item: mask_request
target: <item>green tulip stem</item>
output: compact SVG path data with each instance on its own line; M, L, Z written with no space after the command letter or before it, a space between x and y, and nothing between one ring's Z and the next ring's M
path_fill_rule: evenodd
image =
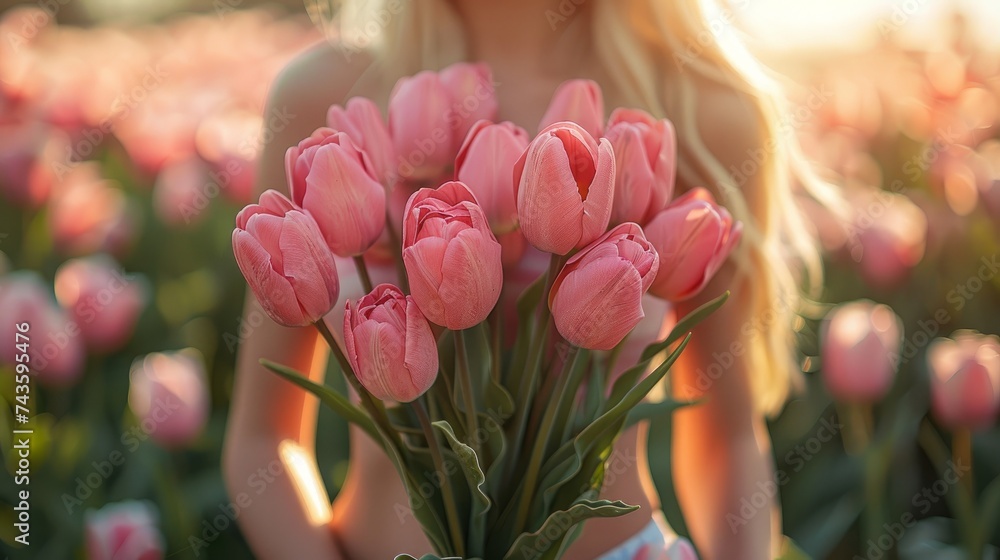
M456 502L450 479L445 468L440 443L435 434L422 401L419 398L411 403L425 435L435 468L440 478L443 502L450 529L452 543L455 549L452 553L460 557L465 556L463 532L456 508Z
M371 278L368 271L367 266L362 255L357 255L352 257L360 279L366 294L372 292L374 288Z
M478 422L467 350L465 340L465 331L455 331L454 335L456 351L457 370L462 388L462 393L467 420L466 432L467 442L479 456L478 444L476 445L478 429Z
M949 505L958 523L966 549L968 558L982 559L983 539L975 502L975 496L970 485L972 472L971 437L967 430L965 435L958 434L962 429L957 429L953 435L951 457L948 446L926 418L921 424L917 441L942 479L947 480L948 471L961 476L954 491L947 494ZM956 469L962 467L968 468L969 472L963 474ZM949 459L962 461L949 464ZM968 438L964 443L962 438Z
M524 478L524 493L517 507L517 515L515 519L515 527L519 530L529 530L525 526L531 505L535 497L535 488L542 464L549 439L548 435L552 432L554 425L559 417L570 404L575 395L575 389L579 384L579 379L584 368L575 367L578 359L585 359L584 355L577 346L571 346L566 356L564 367L553 392L555 398L551 400L546 408L532 448L531 454Z
M873 424L871 404L847 403L838 407L838 413L844 420L846 427L843 437L845 451L852 455L859 455L865 452L870 446L873 432Z
M314 324L327 343L339 364L344 376L361 399L362 404L372 418L386 434L384 435L391 438L399 449L402 443L398 431L391 426L383 403L371 395L358 380L350 363L336 339L322 318Z
M954 465L967 465L969 470L967 474L961 478L961 482L970 496L975 496L972 459L972 440L971 431L966 428L958 428L954 430L952 438L952 454Z

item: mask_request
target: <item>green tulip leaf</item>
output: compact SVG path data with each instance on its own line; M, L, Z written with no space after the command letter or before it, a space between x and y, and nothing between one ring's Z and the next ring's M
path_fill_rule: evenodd
M676 324L669 335L663 340L649 345L643 352L640 359L640 363L651 359L687 334L699 323L722 306L729 298L731 292L727 291L719 296L700 306L687 315Z
M319 398L321 402L341 416L345 421L356 424L377 442L383 441L377 430L374 423L366 411L353 404L343 395L329 387L314 382L302 374L286 366L264 359L260 359L261 365Z
M700 404L702 400L688 401L677 401L670 399L666 399L658 402L641 402L628 412L625 427L626 429L642 421L654 419L663 415L672 413L677 410L685 407Z
M600 517L618 517L639 509L639 507L626 504L620 501L596 500L580 500L567 509L552 512L537 531L519 535L504 557L504 560L512 560L526 557L548 559L555 559L564 539L571 528L588 519Z
M471 505L467 543L470 555L484 555L486 551L482 549L486 539L487 513L492 506L492 502L484 490L486 479L475 452L471 447L459 441L452 428L447 422L441 421L431 423L435 428L442 432L452 450L456 455L465 477L472 501Z

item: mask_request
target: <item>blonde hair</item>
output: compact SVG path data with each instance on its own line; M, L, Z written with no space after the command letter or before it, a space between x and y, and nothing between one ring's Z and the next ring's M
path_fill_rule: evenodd
M782 130L785 114L777 84L736 39L723 39L725 12L714 3L700 0L589 0L587 8L593 9L592 20L602 24L593 34L595 51L623 97L621 105L641 108L656 116L670 118L676 128L678 144L678 180L683 185L712 187L733 215L744 223L744 238L734 258L741 278L752 288L752 314L740 332L753 337L746 346L756 406L762 413L777 413L801 378L801 369L794 358L795 328L800 298L799 284L807 284L814 295L822 282L818 250L807 235L793 194L793 178L828 204L837 204L836 196L812 175L788 130ZM445 0L386 0L379 2L352 0L306 0L310 15L344 49L373 51L381 73L391 80L425 69L437 69L465 58L466 51L457 15ZM762 206L753 214L734 177L704 143L697 123L698 80L714 82L748 100L759 141L745 148L767 150L753 170L766 189ZM707 11L715 8L714 22Z

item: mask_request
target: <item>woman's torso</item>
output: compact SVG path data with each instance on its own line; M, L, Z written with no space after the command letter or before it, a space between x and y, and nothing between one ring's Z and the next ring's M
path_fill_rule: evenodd
M432 550L409 506L407 495L392 464L375 444L356 428L351 428L350 465L344 487L335 502L331 528L348 559L359 560L391 558L404 551L419 556ZM565 557L576 560L595 558L638 533L650 522L652 511L659 506L648 477L643 430L633 427L618 439L611 456L613 476L607 476L601 497L641 506L640 510L618 518L600 519L589 521ZM323 124L327 108L332 104L345 102L351 96L366 96L384 105L388 92L366 64L356 58L347 64L332 47L325 45L304 56L304 63L314 68L298 68L297 73L315 77L315 84L296 101L302 118L295 125L301 128L303 138ZM500 120L510 120L533 134L550 96L562 78L553 76L535 80L507 75L499 83ZM361 288L348 261L338 263L342 280L341 302L326 320L334 326L342 324L343 300L361 296ZM664 309L651 313L637 329L643 333L636 340L632 361L641 347L640 339L656 336L660 330ZM374 282L391 281L392 268L373 271ZM623 355L619 363L628 363L629 355Z

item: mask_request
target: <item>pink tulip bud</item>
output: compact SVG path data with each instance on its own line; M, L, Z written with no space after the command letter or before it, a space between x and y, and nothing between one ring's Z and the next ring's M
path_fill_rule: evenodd
M413 401L429 389L436 379L438 368L437 346L430 325L411 296L406 296L397 288L389 284L381 284L355 304L347 303L344 318L344 338L347 356L360 382L378 399L405 402Z
M164 539L158 527L158 513L150 502L128 501L109 504L98 510L86 510L85 515L85 539L88 560L161 560L164 556Z
M951 429L984 430L995 424L1000 413L1000 338L995 335L986 336L970 331L961 331L949 339L936 339L928 349L928 359L931 375L932 410L938 422Z
M129 202L123 191L101 176L98 164L94 162L79 163L69 169L61 168L65 174L49 201L49 223L54 244L62 253L72 255L84 255L99 251L105 251L118 255L126 249L132 240L136 226L135 221L138 211Z
M46 284L34 273L24 271L12 273L0 278L0 317L5 318L0 324L0 335L11 343L0 347L0 362L16 368L18 363L27 363L30 372L40 383L50 386L67 386L73 384L83 372L85 352L80 330L62 309L56 305ZM28 337L28 362L18 361L21 350L14 345L18 331ZM17 330L17 325L28 323L28 332Z
M485 212L494 233L499 236L517 229L517 209L514 197L513 172L514 166L527 147L530 139L524 130L508 122L494 124L484 120L476 123L470 131L456 158L456 178L468 186Z
M449 91L453 99L453 113L451 117L453 123L457 123L455 136L458 141L456 147L460 145L474 124L480 120L495 121L498 109L498 104L494 90L492 72L486 63L455 63L442 70L439 74L441 81Z
M193 440L201 434L207 420L210 405L205 368L201 355L192 349L179 352L153 353L133 362L130 375L129 406L136 417L142 430L159 443L169 447L182 445Z
M672 202L668 207L657 214L644 228L647 238L656 248L661 260L661 272L654 281L651 292L658 297L674 302L686 300L698 294L709 282L739 241L742 233L742 224L734 221L726 209L716 204L711 194L703 188L695 188Z
M460 182L448 182L435 189L422 188L412 195L406 206L403 225L403 246L402 255L414 300L431 322L456 330L472 327L485 319L498 300L502 285L501 247L491 231L485 215L468 188Z
M88 347L97 352L106 353L120 349L131 337L140 314L146 304L146 287L139 279L126 277L112 258L105 254L68 261L58 269L55 279L55 289L57 298L62 306L69 311Z
M397 169L401 178L413 180L425 180L441 176L453 162L466 134L475 122L482 119L491 121L495 119L497 106L491 73L485 64L457 63L438 73L425 71L398 81L391 94L389 104L389 128L397 158Z
M895 374L902 335L902 323L889 306L862 300L838 306L828 314L822 328L822 349L823 379L828 392L837 400L847 402L873 403L881 399L891 387Z
M345 133L322 128L286 152L286 171L292 200L316 220L327 244L335 254L345 257L361 255L379 238L385 226L386 198L385 188L377 181L370 160Z
M570 343L583 348L602 350L611 350L643 319L642 296L651 286L659 268L659 257L637 224L625 223L614 228L570 259L557 276L549 296L549 304L557 330Z
M69 149L67 141L59 137L45 124L37 120L21 121L0 122L0 193L10 202L25 207L36 208L42 204L50 194L52 174L48 168L52 165L55 157L65 157L65 151ZM59 146L54 145L57 140L63 140ZM45 154L52 154L47 159Z
M515 195L521 230L531 245L545 252L564 255L576 248L581 248L591 243L604 233L609 223L614 191L615 165L613 150L607 139L596 140L581 127L573 123L564 122L553 125L542 132L533 140L515 165L514 172Z
M666 119L656 120L646 113L638 110L616 109L611 115L606 136L614 150L616 165L615 196L611 214L611 224L629 222L646 223L668 204L673 194L676 164L676 140L673 125Z
M577 79L564 82L558 87L551 100L548 108L539 125L540 131L556 123L570 121L578 124L592 136L596 138L603 136L604 106L602 91L597 83L591 80Z
M865 197L867 204L856 209L855 227L862 250L859 264L862 275L869 284L884 290L891 289L906 279L911 270L922 260L925 251L928 222L925 212L905 196L881 192L878 197Z
M344 108L338 105L331 106L327 114L327 126L335 131L345 132L368 157L371 162L374 175L384 186L389 187L395 182L396 176L394 148L385 122L377 106L369 98L355 97L349 100Z
M238 214L232 240L236 260L251 289L263 308L274 321L285 326L304 326L317 321L335 307L339 294L339 282L333 254L324 242L318 226L308 214L297 208L285 197L276 191L268 190L261 195L259 204L248 205Z
M170 163L161 169L153 189L153 207L158 219L171 226L188 226L195 225L207 216L209 199L206 194L207 188L210 184L208 167L199 157L191 157Z

